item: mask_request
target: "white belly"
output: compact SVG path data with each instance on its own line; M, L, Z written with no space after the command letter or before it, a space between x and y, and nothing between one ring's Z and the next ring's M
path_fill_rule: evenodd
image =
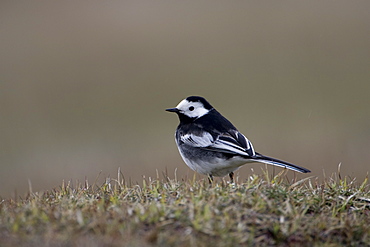
M181 156L188 167L197 172L201 174L222 177L227 175L236 170L241 166L248 162L248 160L239 156L231 158L226 160L221 158L217 158L215 157L211 159L200 159L195 158L189 159L180 151Z

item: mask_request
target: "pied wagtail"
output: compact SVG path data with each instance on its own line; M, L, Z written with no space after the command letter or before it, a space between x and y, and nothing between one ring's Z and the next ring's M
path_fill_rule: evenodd
M302 173L308 173L310 170L290 163L260 154L255 151L251 142L241 133L206 100L202 97L196 96L190 96L183 100L174 108L166 109L166 111L177 113L180 122L175 133L175 140L180 153L185 163L193 170L201 174L207 175L211 183L214 176L222 177L228 174L232 183L234 175L233 172L243 165L250 162L258 162L285 168Z

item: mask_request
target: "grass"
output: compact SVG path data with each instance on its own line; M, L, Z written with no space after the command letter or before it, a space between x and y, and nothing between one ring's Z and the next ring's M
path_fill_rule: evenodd
M70 183L62 183L60 188L44 192L30 192L25 198L1 199L0 206L0 246L277 246L370 246L370 194L367 179L360 183L341 177L328 178L321 184L314 177L296 181L287 181L285 171L273 177L266 173L262 175L252 175L246 182L230 185L222 179L209 186L207 179L199 180L194 179L184 180L171 179L166 176L162 179L144 179L142 185L127 185L119 171L117 179L107 179L103 186L91 185L87 182L74 186Z

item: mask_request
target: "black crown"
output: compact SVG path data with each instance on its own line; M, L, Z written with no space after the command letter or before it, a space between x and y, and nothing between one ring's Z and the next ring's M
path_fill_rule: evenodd
M192 102L201 102L205 108L209 110L213 109L212 105L204 98L199 96L190 96L186 98L187 101Z

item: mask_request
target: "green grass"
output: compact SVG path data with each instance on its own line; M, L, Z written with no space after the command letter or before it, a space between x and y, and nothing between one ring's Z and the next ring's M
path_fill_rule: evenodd
M284 171L273 178L268 174L251 176L247 181L230 186L222 179L209 186L207 179L179 181L175 179L144 179L142 185L127 185L119 173L117 180L108 178L102 186L83 184L73 186L69 183L64 183L57 189L41 193L30 192L25 198L9 199L2 199L0 205L0 246L277 246L370 246L370 195L368 181L357 183L347 178L329 178L323 183L319 183L316 178L308 178L298 181L288 181Z

